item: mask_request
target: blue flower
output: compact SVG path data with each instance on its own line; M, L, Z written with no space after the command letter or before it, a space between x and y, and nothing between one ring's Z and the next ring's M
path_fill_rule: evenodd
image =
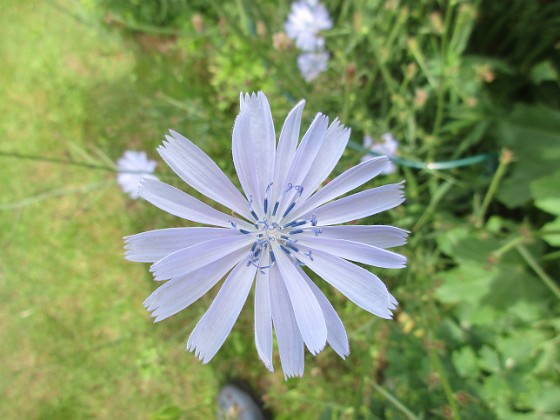
M308 275L306 269L312 271L360 307L382 318L391 318L397 302L377 276L352 262L387 268L403 268L406 263L406 257L385 249L405 244L407 232L396 227L381 225L340 225L396 207L404 201L402 183L391 184L346 195L383 171L389 162L386 157L375 158L351 168L320 188L341 157L351 133L335 119L330 125L327 117L318 113L298 145L304 101L299 102L286 118L277 143L272 117L266 95L260 93L241 95L241 109L233 128L233 160L242 189L242 194L212 160L188 139L173 131L158 151L167 164L190 186L207 197L232 210L232 214L226 214L171 186L156 180L144 180L140 189L141 196L164 211L190 221L212 226L176 228L149 231L126 238L126 258L132 261L152 263L151 270L156 281L167 280L144 303L157 322L185 309L225 277L217 296L188 339L187 348L206 364L213 358L228 336L254 284L255 340L258 354L268 369L273 370L273 327L276 334L282 368L286 377L301 376L304 370L304 344L312 354L320 353L327 343L343 358L350 353L344 326L330 303Z

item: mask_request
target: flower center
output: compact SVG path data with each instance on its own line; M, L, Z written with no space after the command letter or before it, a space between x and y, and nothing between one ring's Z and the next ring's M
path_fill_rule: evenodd
M254 228L249 230L238 227L234 222L230 221L231 226L244 234L254 235L255 241L250 250L247 261L247 265L253 264L262 271L272 266L276 261L274 250L280 250L286 254L295 265L305 265L300 261L303 256L313 259L310 250L302 251L298 245L297 235L305 232L312 231L317 235L321 234L321 229L316 227L318 222L315 215L298 219L290 220L289 216L302 194L304 189L303 185L295 185L288 183L286 188L272 207L270 199L271 184L267 187L263 204L264 216L260 217L254 209L252 197L250 197L249 204L251 214L255 220L253 224Z

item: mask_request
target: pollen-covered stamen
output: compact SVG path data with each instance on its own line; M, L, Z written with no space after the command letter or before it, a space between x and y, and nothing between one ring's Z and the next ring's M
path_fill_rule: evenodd
M305 188L301 185L294 185L290 183L288 185L288 189L283 193L285 193L289 191L293 188L297 193L297 195L290 204L282 216L284 218L292 211L296 204L296 203L301 196Z
M317 215L312 214L310 217L306 218L298 219L288 223L282 226L282 229L286 229L296 227L307 225L310 225L314 227L318 224L318 220L316 216Z
M259 221L259 217L258 216L254 210L253 205L253 197L251 194L249 197L249 206L250 212L253 217L257 222Z
M305 266L305 264L296 257L295 254L299 253L301 254L298 248L286 242L286 246L282 245L280 245L280 249L288 256L294 265L299 266ZM291 248L294 252L293 252L289 249L287 248Z
M236 223L230 220L228 220L228 223L233 227L231 228L237 229L240 233L244 234L248 234L253 233L244 229L240 228L237 227Z
M296 191L297 195L292 201L288 207L284 212L282 217L284 217L293 209L298 198L302 195L304 188L302 185L295 185L291 183L288 183L286 189L282 193L275 203L273 209L272 214L273 218L277 213L281 202L285 200L286 195L291 191Z
M268 216L268 211L269 199L271 191L271 186L272 188L273 182L269 183L266 189L265 196L263 204L264 214Z

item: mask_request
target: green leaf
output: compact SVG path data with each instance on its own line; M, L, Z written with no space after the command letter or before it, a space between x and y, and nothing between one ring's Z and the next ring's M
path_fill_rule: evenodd
M535 201L535 205L542 210L555 215L560 215L560 196L559 192L560 178L560 170L548 176L544 177L532 182L531 185L531 190L532 196Z
M475 353L471 347L466 346L457 350L452 353L452 361L453 365L461 377L476 377L479 371L477 357Z
M510 116L498 122L497 134L503 146L511 149L514 153L515 160L512 165L511 174L502 184L498 192L498 199L509 207L518 207L528 202L531 198L530 185L532 181L549 175L551 166L553 169L560 158L560 112L543 107L535 106L518 105Z
M487 371L495 373L501 370L501 366L500 359L498 354L495 350L485 344L480 351L480 358L478 361L479 366L483 369Z
M539 63L533 66L530 71L530 77L533 83L538 84L544 81L554 81L558 80L559 74L555 69L551 61L547 60Z
M515 366L531 361L536 355L536 350L546 341L547 337L543 331L534 329L517 329L519 330L514 330L510 336L498 336L496 339L496 347L500 353L507 367L513 368Z
M536 397L534 403L535 410L541 413L552 413L560 411L560 387L550 387L542 390Z
M542 237L547 243L553 246L560 246L560 217L558 217L554 220L544 225L542 228L543 231L555 231L559 233L553 233L547 234Z
M442 302L450 304L462 302L478 303L482 297L486 295L490 290L492 281L496 273L481 266L476 264L471 264L452 269L442 274L439 278L444 281L437 289L435 293L436 298Z

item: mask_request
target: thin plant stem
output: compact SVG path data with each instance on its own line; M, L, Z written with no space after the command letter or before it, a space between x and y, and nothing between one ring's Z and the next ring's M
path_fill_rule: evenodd
M436 114L432 134L436 138L439 134L439 133L443 119L444 101L444 96L446 84L446 75L447 61L448 39L451 27L451 19L454 7L456 2L453 0L448 3L445 18L441 46L441 57L444 62L441 68L440 78L438 86Z
M517 244L516 248L519 253L525 261L533 270L537 275L550 290L555 294L558 299L560 299L560 288L556 284L552 278L545 272L534 258L527 248L523 244Z
M15 209L27 206L47 199L77 193L88 193L92 191L104 188L114 184L114 180L90 184L84 186L73 188L66 188L54 190L39 194L26 199L10 203L0 203L0 210L6 210Z
M13 152L0 151L0 156L9 157L20 159L32 160L51 163L61 164L82 167L90 169L107 171L110 172L116 172L116 166L101 165L88 163L84 162L65 159L47 157L34 155L30 155Z
M435 347L430 345L428 348L428 352L430 360L438 375L451 410L453 415L453 419L457 420L461 419L458 406L456 402L454 393L448 380L447 375L441 363L440 358ZM434 337L432 326L432 322L423 317L430 338ZM428 305L431 319L435 320L435 311L434 302L430 301Z
M442 184L438 189L432 198L430 203L422 215L413 227L411 231L417 231L429 218L434 212L436 208L439 203L447 193L454 184L453 180L449 180Z
M556 252L552 252L545 255L540 259L544 260L551 260L560 259L560 251L554 251Z
M507 242L502 246L493 252L492 251L492 255L496 258L501 258L504 254L508 252L515 247L520 244L527 240L527 238L522 236L517 236Z
M66 159L47 157L36 155L30 155L13 152L0 151L0 156L43 162L49 163L60 164L84 168L88 169L99 170L114 173L146 174L146 171L118 170L115 165L106 165L94 164L81 161L77 161ZM174 176L168 173L164 173L162 174L158 174L158 177L163 178L168 178Z
M418 420L419 418L396 397L393 395L383 387L372 380L366 377L366 382L370 385L380 394L396 408L402 413L404 414L407 419L412 420Z
M477 226L480 227L484 224L484 218L489 205L495 194L502 178L505 173L507 167L512 160L513 156L512 152L508 149L504 149L500 156L499 165L486 194L480 208L477 219Z

